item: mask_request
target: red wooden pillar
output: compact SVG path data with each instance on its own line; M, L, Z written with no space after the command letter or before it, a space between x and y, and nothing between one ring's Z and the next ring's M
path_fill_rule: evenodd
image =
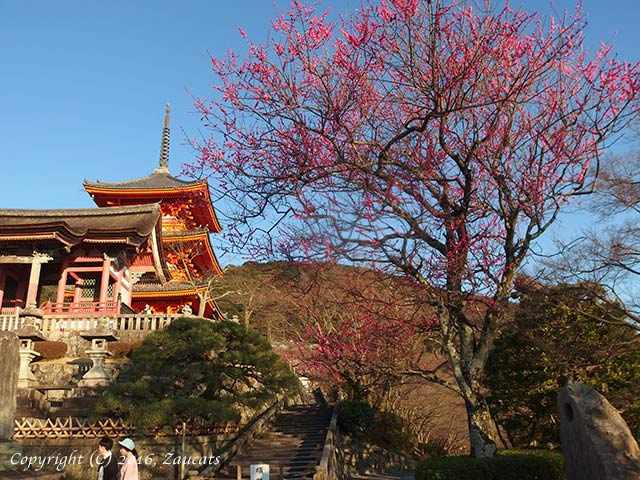
M5 285L6 279L7 267L3 265L0 265L0 307L2 304L4 295Z
M117 299L119 294L121 303L125 303L127 305L131 305L131 279L129 275L126 266L117 272L117 277L116 282L114 286L114 298Z
M99 303L103 304L107 301L108 289L109 282L110 276L110 272L111 260L109 256L105 254L103 260L100 288L99 299Z
M50 256L36 253L34 253L31 263L31 267L27 292L25 306L32 306L37 307L37 296L39 288L40 276L42 264L48 262L52 259Z
M68 274L69 258L65 257L63 260L61 268L60 278L58 282L58 287L56 299L56 304L62 304L64 301L64 296L67 279Z
M74 286L74 292L73 303L75 304L80 303L82 298L83 280L77 277Z
M42 263L38 259L34 258L33 262L31 263L31 267L28 287L26 299L26 306L37 306L36 302L39 285L40 276L41 268Z

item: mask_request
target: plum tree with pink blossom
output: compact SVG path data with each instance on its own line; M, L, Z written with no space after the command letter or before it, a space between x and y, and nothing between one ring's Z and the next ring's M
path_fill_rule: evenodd
M196 98L196 106L212 136L197 146L199 154L193 170L204 170L238 208L228 231L238 247L254 255L333 259L363 264L413 277L424 288L424 301L434 307L458 391L466 403L472 456L491 456L496 450L494 425L484 397L483 372L496 332L496 325L505 314L515 274L526 258L531 242L544 233L570 198L592 191L586 172L595 165L606 143L631 121L638 111L639 66L619 60L606 45L591 55L583 45L584 16L579 4L574 13L546 16L501 2L450 0L364 0L356 11L333 22L330 15L295 0L288 11L278 12L266 43L248 41L248 53L211 59L219 94L212 99ZM468 301L484 303L471 317Z
M410 279L391 276L369 270L322 264L305 265L306 275L299 275L286 288L292 299L289 315L296 319L304 319L297 325L291 325L289 335L296 347L289 356L291 363L299 365L299 370L329 390L336 390L345 399L366 402L377 408L385 408L393 390L406 379L435 381L449 388L455 387L437 376L437 366L442 366L442 362L434 366L433 351L439 350L435 340L437 323L430 307L415 297L423 289Z

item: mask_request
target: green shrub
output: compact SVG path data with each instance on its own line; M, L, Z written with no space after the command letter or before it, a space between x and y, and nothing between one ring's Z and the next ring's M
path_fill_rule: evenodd
M446 444L446 440L441 438L436 438L436 439L429 441L425 443L419 443L416 450L419 457L423 459L435 457L443 457L448 455L448 452Z
M376 412L370 405L364 402L356 401L345 401L340 404L340 409L338 417L338 425L341 431L350 434L361 434L367 432L372 426Z
M397 414L390 412L377 412L367 433L371 442L386 449L405 451L413 450L412 445L412 436L405 426L404 420Z
M62 358L64 357L67 351L67 345L65 342L57 341L35 341L33 349L38 352L44 360L50 360Z
M139 428L172 428L177 422L199 419L212 423L238 421L243 411L260 409L275 402L278 398L295 396L298 392L298 381L287 363L273 351L270 342L257 332L242 325L227 321L215 322L193 317L176 319L167 327L148 334L140 347L131 353L129 362L104 394L97 398L92 407L93 416L123 418Z
M421 462L416 470L415 479L420 480L561 480L565 478L562 455L559 451L543 450L506 450L492 458L485 458L479 459L466 456L434 457Z
M412 437L409 431L405 426L404 421L399 415L391 412L379 412L367 403L359 401L346 401L341 403L338 418L338 426L342 432L356 436L383 448L404 451L413 451Z

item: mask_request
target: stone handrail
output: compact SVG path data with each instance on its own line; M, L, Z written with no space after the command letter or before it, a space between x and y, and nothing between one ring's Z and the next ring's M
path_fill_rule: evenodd
M334 407L332 416L327 433L320 461L312 480L333 480L339 478L337 470L337 461L338 435L337 420L339 407L339 403Z
M101 321L107 320L110 329L120 331L148 331L157 330L167 327L173 320L185 316L181 314L112 314L87 313L83 314L45 314L41 320L40 328L43 333L96 329ZM1 315L0 320L0 331L17 331L21 325L21 318L16 315Z
M9 315L4 314L0 318L0 331L17 331L19 327L20 322L19 317L17 313Z

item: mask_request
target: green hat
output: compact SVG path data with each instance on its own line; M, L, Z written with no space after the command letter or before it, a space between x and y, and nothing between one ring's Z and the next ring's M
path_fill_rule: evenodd
M133 440L129 438L126 438L120 441L119 440L119 444L129 450L134 450L135 446L134 442Z

